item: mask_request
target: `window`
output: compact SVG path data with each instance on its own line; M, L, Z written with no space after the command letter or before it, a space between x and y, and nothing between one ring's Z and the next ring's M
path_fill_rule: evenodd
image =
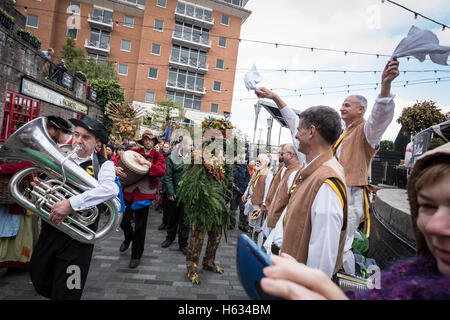
M146 0L125 0L128 2L136 4L143 5L145 6L146 2Z
M70 13L80 15L80 4L79 4L75 2L71 2L69 8L69 12L67 13Z
M204 92L204 75L197 73L178 69L174 68L170 68L169 73L168 85L182 89L186 89L199 92Z
M205 28L198 27L188 23L178 22L178 20L175 24L174 37L175 37L204 44L209 45L209 30Z
M192 94L175 92L171 91L167 91L166 94L166 100L170 101L171 100L182 105L185 108L189 108L193 109L200 110L201 108L202 97L193 95Z
M223 71L224 67L224 60L221 59L217 59L216 62L216 68L218 69L222 69Z
M77 31L79 30L75 29L68 29L67 32L66 36L68 37L72 37L75 41L77 38Z
M221 22L221 24L225 25L229 25L229 16L226 15L222 15Z
M157 6L159 6L165 8L166 8L166 0L158 0L157 2Z
M124 26L126 26L132 28L134 27L134 19L133 17L125 16L124 19Z
M101 8L94 7L93 9L92 18L93 19L97 21L109 24L112 24L113 14L113 12L105 10Z
M153 79L157 79L158 71L158 69L154 68L149 68L149 72L148 77Z
M35 28L38 28L38 23L39 17L34 15L29 14L27 17L26 27L27 26Z
M88 59L92 59L93 60L97 63L107 64L107 57L105 56L100 55L91 53L88 53Z
M219 37L219 45L220 47L224 47L225 49L227 40L225 37Z
M155 94L156 93L152 92L147 91L146 93L145 100L146 103L154 103L155 99Z
M151 53L155 55L160 55L161 50L161 46L158 44L152 44L152 46Z
M215 81L214 82L213 90L216 91L220 92L221 90L221 82Z
M128 75L128 66L123 64L119 64L118 70L118 74L121 75Z
M90 36L90 41L89 45L92 46L103 49L109 49L110 37L110 32L105 31L103 30L95 29L91 29Z
M131 51L131 41L127 40L122 40L121 45L121 50L126 51Z
M216 113L218 113L218 104L212 103L211 106L211 112Z
M162 32L163 30L163 21L155 19L154 26L154 30L156 30Z

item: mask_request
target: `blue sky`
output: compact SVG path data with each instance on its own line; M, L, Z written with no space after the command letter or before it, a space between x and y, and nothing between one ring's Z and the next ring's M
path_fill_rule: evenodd
M352 0L340 1L322 0L310 1L288 0L275 1L265 0L250 0L246 7L253 13L242 26L241 39L259 40L273 43L288 44L311 47L374 53L391 55L398 44L407 34L412 25L433 31L438 37L441 45L450 46L450 28L442 32L442 27L420 17L415 20L413 14L387 2L383 4L378 0ZM315 51L289 47L253 43L246 41L241 41L237 63L231 121L252 140L255 115L253 106L257 101L256 96L245 89L243 78L245 73L254 63L264 78L260 85L273 89L280 96L295 95L294 89L300 89L380 82L381 73L319 73L262 71L263 69L362 70L382 70L389 58L330 52ZM382 139L394 140L401 127L396 121L403 108L410 106L418 100L434 100L444 113L450 111L450 82L443 82L403 86L404 82L425 79L450 78L450 66L437 65L428 60L422 63L415 59L401 58L400 63L401 74L396 80L400 86L392 88L396 104L395 117ZM379 91L372 89L377 86L359 86L346 92L283 98L289 105L300 110L313 105L328 105L338 110L345 97L352 94L363 94L369 101L367 117ZM425 2L417 0L398 0L397 2L413 10L440 22L450 25L450 12L448 0L434 0ZM258 123L264 141L267 134L267 123L268 113L262 110ZM447 70L445 73L402 73L408 70ZM272 132L272 143L278 143L279 125L275 123ZM290 135L287 129L282 129L281 143L290 142ZM320 89L303 90L304 93L321 93ZM326 88L322 91L339 91L347 88Z

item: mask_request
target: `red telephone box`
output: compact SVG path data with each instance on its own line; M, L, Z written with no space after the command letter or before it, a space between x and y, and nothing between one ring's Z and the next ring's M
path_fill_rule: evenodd
M8 139L14 132L27 122L32 120L38 117L39 113L40 101L35 99L9 91L6 91L5 95L4 108L3 120L1 128L0 137L0 141L4 141Z

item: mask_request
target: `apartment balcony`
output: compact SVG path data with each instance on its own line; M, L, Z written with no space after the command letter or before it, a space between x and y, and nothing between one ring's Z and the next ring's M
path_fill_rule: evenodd
M176 68L180 69L194 72L204 74L208 72L209 68L208 64L195 64L191 62L185 61L180 61L176 60L171 57L169 61L169 65Z
M100 43L100 41L91 41L88 39L85 40L85 44L84 46L88 52L99 54L105 54L109 55L110 51L110 44Z
M172 37L172 43L193 48L201 49L207 51L211 50L212 43L210 40L206 40L193 34L183 34L180 32L174 31Z
M207 93L203 87L202 88L186 83L185 86L180 86L168 80L166 83L166 88L176 92L185 93L191 94L199 96L203 96Z
M175 19L178 21L187 22L197 26L199 26L210 29L214 26L214 18L200 14L198 15L194 15L194 11L190 14L185 11L187 10L181 10L177 7L175 11Z
M112 31L113 29L113 22L112 18L108 18L101 16L95 16L90 13L88 15L88 21L91 26L92 27L101 29L109 31Z

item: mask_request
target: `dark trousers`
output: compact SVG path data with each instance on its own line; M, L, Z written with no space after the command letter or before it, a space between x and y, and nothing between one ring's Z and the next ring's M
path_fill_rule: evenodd
M61 300L77 300L81 299L82 294L87 277L94 246L93 244L85 244L77 241L45 222L42 222L42 229L30 261L29 269L31 281L37 292L47 298Z
M233 196L232 200L230 204L230 210L232 211L236 211L239 207L239 221L242 226L248 225L247 218L244 213L245 209L245 205L242 200L242 198L243 194L236 190L233 191ZM235 213L232 213L232 219L230 215L230 223L234 226L236 220Z
M163 212L162 223L167 226L169 223L169 203L168 205L169 200L167 198L165 194L164 193L162 202Z
M167 199L166 207L168 210L168 220L167 235L166 239L170 241L174 241L176 237L178 230L178 241L180 248L188 245L188 241L190 229L190 226L185 224L184 217L184 209L182 204L178 205L176 201L171 201Z
M143 253L145 241L149 208L148 206L138 210L131 210L131 202L125 201L126 209L123 216L122 221L120 226L124 233L126 243L132 243L131 259L140 259ZM131 223L134 217L134 231Z

